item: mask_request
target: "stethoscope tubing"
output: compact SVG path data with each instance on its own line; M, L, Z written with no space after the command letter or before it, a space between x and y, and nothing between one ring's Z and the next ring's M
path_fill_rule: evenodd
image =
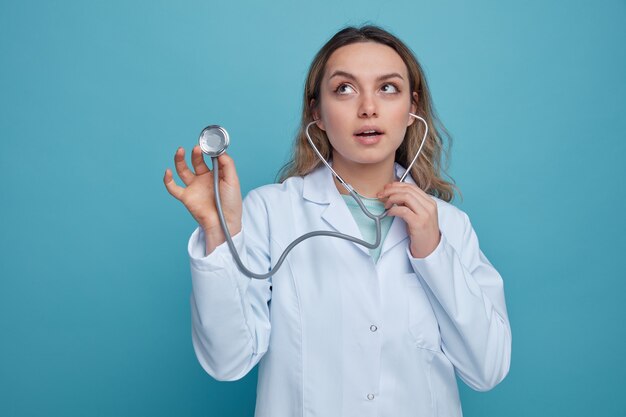
M388 209L378 215L373 214L366 208L357 192L336 173L331 166L323 157L313 142L309 133L309 128L318 121L316 120L308 123L305 129L305 133L310 144L321 161L326 165L337 179L357 203L366 216L374 220L376 228L376 237L375 242L371 243L353 236L338 232L328 231L316 231L307 233L299 237L289 244L283 252L274 266L268 271L264 273L256 273L248 269L243 263L233 241L226 221L223 212L219 188L219 165L217 157L211 157L213 169L213 179L216 207L221 226L224 233L227 244L236 263L241 272L251 278L258 279L267 279L276 273L282 265L288 254L296 245L307 239L317 236L326 236L344 239L358 244L370 249L375 249L381 244L381 220L387 215ZM411 163L399 181L403 183L410 170L418 158L424 145L428 132L428 124L423 118L412 113L408 113L423 122L425 126L425 132L421 143L416 154Z

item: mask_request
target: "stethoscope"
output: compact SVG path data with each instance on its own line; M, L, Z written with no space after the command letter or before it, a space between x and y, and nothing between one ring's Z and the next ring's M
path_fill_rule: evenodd
M199 145L203 153L211 157L213 169L213 178L215 194L215 201L219 219L229 248L238 267L243 274L256 279L267 279L277 272L289 252L299 243L314 236L327 236L339 238L351 241L370 249L376 249L381 244L381 220L387 216L388 209L377 215L370 212L363 203L359 194L347 183L341 177L323 157L311 139L308 129L319 120L315 120L307 124L305 131L308 141L318 157L333 174L339 182L353 198L367 217L375 221L376 229L376 239L374 243L370 243L350 235L331 231L316 231L307 233L297 238L287 246L274 266L266 273L261 274L253 272L246 268L240 258L232 239L224 217L219 190L219 166L217 158L224 153L230 142L228 131L219 125L211 125L203 129L199 137ZM421 121L425 126L425 131L418 151L402 176L399 182L404 182L412 167L417 160L424 145L428 132L428 123L421 117L409 112L409 115Z

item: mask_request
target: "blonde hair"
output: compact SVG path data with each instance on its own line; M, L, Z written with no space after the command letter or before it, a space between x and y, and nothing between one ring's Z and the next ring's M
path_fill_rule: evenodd
M430 128L421 153L410 173L418 186L424 191L445 201L451 201L458 190L453 180L446 172L451 142L450 136L435 114L425 76L417 60L409 48L395 36L376 26L369 25L358 28L347 27L335 34L319 51L310 66L305 85L301 123L294 144L291 160L283 166L279 173L279 182L293 176L303 176L309 173L322 163L316 155L308 142L305 132L305 126L313 120L313 112L319 103L320 87L327 61L333 52L343 46L359 42L374 42L389 46L397 52L407 66L411 91L417 93L416 114L425 119ZM408 166L418 149L424 134L424 124L416 120L407 129L404 140L396 152L395 161L404 167ZM317 128L311 128L309 132L313 141L324 158L327 159L331 156L332 148L325 132ZM444 137L448 141L447 151L444 147ZM451 180L442 179L442 174Z

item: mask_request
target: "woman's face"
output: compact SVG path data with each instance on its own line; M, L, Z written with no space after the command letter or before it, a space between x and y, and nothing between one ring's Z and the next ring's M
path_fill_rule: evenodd
M392 164L395 159L395 152L402 142L407 128L414 120L408 113L416 111L412 97L417 102L417 96L411 93L407 68L402 59L391 47L373 42L362 42L341 47L332 53L327 62L320 88L320 102L314 116L319 119L318 126L326 132L333 149L333 163L343 167L355 164Z

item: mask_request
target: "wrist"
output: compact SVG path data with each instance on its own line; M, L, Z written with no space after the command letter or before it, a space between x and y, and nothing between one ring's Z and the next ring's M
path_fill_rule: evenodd
M206 227L201 224L199 225L203 230L205 235L206 249L206 255L207 255L214 251L217 247L225 242L226 238L221 226L213 227ZM231 236L235 236L237 234L241 231L241 225L228 225L230 234Z
M204 232L205 236L205 245L206 243L205 255L208 255L214 251L216 247L225 242L224 234L220 231L222 230L215 231L200 225Z
M421 244L411 244L409 248L412 256L417 259L423 259L427 257L434 252L439 245L441 241L441 232L439 231L438 235L436 240L427 245Z

